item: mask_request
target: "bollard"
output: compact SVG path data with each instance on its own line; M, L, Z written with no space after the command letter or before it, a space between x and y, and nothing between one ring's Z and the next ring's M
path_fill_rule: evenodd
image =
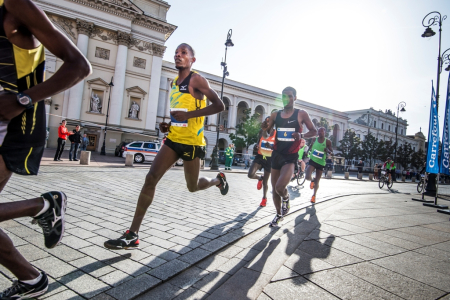
M349 179L349 172L345 172L344 178L347 179Z
M326 178L331 179L332 177L332 170L328 170L327 173Z
M414 176L411 178L411 182L416 182L416 178Z
M358 179L362 180L363 176L363 174L362 173L358 173L357 175L357 179Z
M204 169L205 167L205 160L203 159L202 158L201 163L200 169Z
M129 153L126 154L125 166L131 166L132 168L134 160L134 155Z
M402 182L405 182L406 178L405 176L402 176Z
M369 180L372 181L373 181L373 175L371 172L369 175Z
M80 158L80 164L83 165L90 165L90 160L91 152L89 151L81 151Z

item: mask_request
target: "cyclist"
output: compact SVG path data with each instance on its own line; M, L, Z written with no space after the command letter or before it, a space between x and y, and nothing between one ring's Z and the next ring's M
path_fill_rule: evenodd
M388 157L386 162L383 164L382 169L386 170L388 175L389 175L389 182L393 181L392 180L392 176L394 176L395 178L396 173L395 175L396 168L395 164L390 157Z
M306 144L306 141L303 139L301 139L300 144L300 149L298 152L298 162L295 166L295 171L291 181L296 179L297 178L298 170L298 165L302 166L301 167L301 173L304 173L306 167L306 163L307 163L309 159L307 156L309 148Z

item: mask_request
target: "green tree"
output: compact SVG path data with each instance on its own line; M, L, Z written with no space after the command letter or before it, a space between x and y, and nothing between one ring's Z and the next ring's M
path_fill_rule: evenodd
M392 157L395 151L395 145L393 144L391 140L383 141L385 140L380 140L379 142L378 149L377 154L378 152L377 158L384 162L387 160L387 157Z
M421 149L417 150L419 151L413 153L411 156L411 164L418 172L422 168L426 158L425 157L425 152Z
M377 158L378 154L377 155L379 148L378 149L379 143L376 138L370 132L365 138L365 140L361 142L360 148L361 150L361 156L363 160L369 160L369 165L372 166L372 160L376 158Z
M251 116L250 117L251 109L246 109L242 112L244 112L244 116L241 120L242 122L236 125L236 134L230 133L229 137L236 146L236 147L240 147L248 149L249 146L257 142L258 142L258 136L260 129L261 123L259 120L259 113L256 113Z
M348 129L344 134L343 138L340 142L340 144L337 148L337 150L341 152L337 155L339 155L345 158L347 160L345 161L351 160L355 158L358 158L360 154L360 148L359 148L361 143L360 138L358 138L354 132Z
M403 168L407 168L411 162L412 161L411 158L414 151L409 143L405 143L405 144L399 146L397 150L397 161Z

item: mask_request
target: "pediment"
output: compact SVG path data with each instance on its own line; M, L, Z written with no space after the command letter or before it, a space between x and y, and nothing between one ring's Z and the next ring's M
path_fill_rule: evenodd
M100 78L96 78L94 79L88 80L87 83L90 84L94 84L104 86L109 86L109 83L108 83L102 79Z
M132 92L140 94L145 95L148 93L146 92L141 88L137 86L133 86L135 87L131 87L126 89L128 93L129 92Z

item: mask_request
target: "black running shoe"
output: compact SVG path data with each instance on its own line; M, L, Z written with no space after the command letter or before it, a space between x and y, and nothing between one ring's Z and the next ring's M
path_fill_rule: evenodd
M45 212L37 217L33 218L32 224L36 224L37 223L43 230L44 237L45 241L45 246L48 248L52 248L59 244L63 236L65 227L65 213L67 202L67 197L63 192L53 191L40 195L45 199L49 201L50 205L49 209Z
M289 197L286 199L282 199L282 215L284 216L288 214L290 209L290 201Z
M280 222L284 219L283 216L276 214L275 218L273 220L269 225L269 227L279 227L279 222Z
M47 275L43 272L41 272L42 276L41 280L35 285L30 285L17 280L14 281L12 287L8 288L2 292L0 292L0 300L10 300L31 299L40 296L46 293L48 288L48 279Z
M138 248L139 248L139 240L138 235L133 232L129 230L127 230L120 238L112 240L109 240L104 243L104 246L109 249L117 250L133 248L133 249Z
M225 174L223 172L219 172L217 176L217 177L220 181L220 184L216 186L219 188L222 195L226 195L228 191L229 187L228 182L227 182Z

